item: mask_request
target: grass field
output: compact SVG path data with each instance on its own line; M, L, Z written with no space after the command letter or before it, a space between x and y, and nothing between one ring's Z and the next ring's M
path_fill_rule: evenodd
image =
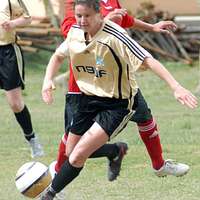
M200 115L199 108L194 111L188 109L178 104L174 99L168 87L154 75L150 72L146 72L138 75L138 79L142 90L145 97L148 102L159 125L161 139L163 146L163 154L165 158L169 158L189 164L191 168L190 172L186 176L178 178L174 177L160 178L156 177L152 170L150 161L144 146L140 140L134 123L130 123L127 127L114 141L123 141L128 143L129 147L128 153L124 160L121 174L117 181L111 183L106 180L107 166L106 158L89 160L81 174L69 187L65 189L67 197L66 200L167 200L199 200L200 196L200 144L199 123ZM34 58L27 56L26 81L27 86L24 95L25 100L32 114L33 125L43 143L46 156L38 160L48 165L56 156L58 143L63 131L63 118L64 96L61 89L58 88L55 92L55 101L53 105L49 106L45 105L41 99L41 87L46 63L49 55L42 56L38 55ZM0 90L0 139L1 143L0 148L0 200L21 200L25 199L17 190L15 186L15 175L18 168L26 162L31 161L29 149L22 136L21 131L15 119L6 102L3 92ZM194 92L197 85L199 77L198 67L191 67L176 63L166 63L167 67L182 84Z

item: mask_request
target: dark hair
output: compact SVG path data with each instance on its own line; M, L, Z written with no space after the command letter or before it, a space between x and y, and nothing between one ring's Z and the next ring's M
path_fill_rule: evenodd
M98 14L100 11L100 0L75 0L74 3L74 7L77 5L85 5L90 8L93 8Z

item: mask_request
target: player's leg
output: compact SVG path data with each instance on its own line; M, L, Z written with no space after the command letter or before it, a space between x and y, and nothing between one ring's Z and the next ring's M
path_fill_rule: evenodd
M157 170L158 169L159 169L163 166L164 162L164 160L162 154L162 146L160 142L160 139L157 127L157 125L154 119L152 118L144 122L138 123L137 123L140 136L145 145L152 162L152 167Z
M22 88L18 88L4 92L6 93L7 100L15 116L18 123L22 129L25 138L29 144L31 148L31 155L34 159L34 157L43 156L44 154L42 147L38 140L34 131L33 130L30 112L29 111L27 107L24 103L22 98L21 89Z
M64 133L61 140L60 141L58 149L57 157L55 165L55 170L57 173L60 169L63 163L67 160L66 151L66 145L68 134L66 133Z
M24 134L24 136L29 143L31 147L32 153L32 157L42 156L43 155L43 151L41 146L38 141L33 130L32 125L31 117L29 111L27 107L24 103L22 95L22 89L24 86L24 72L23 57L19 48L17 45L8 45L6 51L7 52L4 58L6 62L4 62L5 64L4 68L6 69L3 73L4 77L2 81L8 103L13 111L17 121L22 129Z
M126 153L128 148L126 143L118 142L119 143L109 144L105 144L89 156L91 157L89 158L107 157L108 161L108 170L107 174L109 182L110 181L115 181L120 172L122 161ZM59 172L62 166L68 159L68 158L66 154L66 149L68 148L67 141L68 137L68 133L64 133L62 138L60 142L57 156L57 160L51 163L49 167L50 172L52 176L52 178ZM60 200L65 198L65 194L63 190L56 194L56 198ZM68 111L68 115L65 116L65 123L66 131L70 131L69 130L67 123L67 119L71 119L70 111L69 113ZM65 113L67 113L66 110L65 108ZM71 110L70 108L69 111Z
M55 169L57 173L60 169L62 165L67 159L66 152L65 153L66 148L67 138L68 138L68 134L70 123L70 122L72 119L73 113L76 112L76 107L72 105L76 105L75 104L74 102L71 106L70 103L70 99L69 95L66 95L65 97L65 101L64 118L64 127L65 133L64 133L60 142L58 150L56 163L55 168Z
M66 186L78 176L83 167L85 162L89 156L107 142L110 136L113 135L115 136L117 134L123 129L130 118L131 113L126 109L121 109L119 110L115 109L115 111L105 112L99 112L95 118L95 114L92 113L84 118L84 115L86 115L86 112L74 119L74 123L71 128L72 132L77 131L78 135L73 134L69 134L67 142L67 151L69 159L63 164L60 170L53 180L51 186L47 192L41 197L41 200L53 199L55 195L61 191ZM94 117L96 122L88 130L87 126L87 121L89 125L93 121ZM84 134L80 139L79 135L82 135L85 129L87 130Z
M122 142L116 142L118 143L109 144L105 144L90 155L89 158L96 158L107 157L108 161L108 170L107 174L108 178L109 181L113 181L116 180L118 175L119 175L121 167L121 163L123 159L126 154L128 149L128 145L126 143ZM68 159L66 155L66 150L64 149L68 146L66 146L67 138L68 134L65 133L63 136L61 141L60 141L58 153L57 157L57 161L52 163L53 166L50 166L52 173L53 174L57 173L60 169L64 162ZM51 168L53 167L54 169Z
M162 147L160 141L157 125L154 119L152 117L152 119L142 123L138 123L138 127L140 135L146 147L152 161L152 165L155 173L157 176L161 177L169 175L177 176L182 176L186 174L189 170L189 166L185 164L181 163L176 163L169 159L163 161L162 152Z
M48 190L41 198L41 200L45 200L49 199L49 197L54 196L61 191L77 177L82 169L86 160L92 152L93 152L108 141L108 136L101 127L97 126L95 126L95 132L92 132L93 130L92 126L91 129L87 131L81 139L77 144L75 143L81 138L79 136L70 133L68 136L67 147L67 152L71 152L70 156L68 153L68 155L69 159L65 161L60 170L53 180L51 186ZM76 144L76 146L73 150L71 149Z
M107 157L108 161L108 180L111 181L115 180L119 174L121 163L122 160L128 149L127 144L122 142L116 142L118 143L110 144L106 144L101 147L90 155L90 158L94 158ZM78 94L74 94L76 95L69 94L71 95L66 95L65 116L65 132L60 142L59 147L57 158L57 162L55 166L55 169L57 173L67 158L65 150L67 141L67 133L69 132L69 128L73 114L77 112L77 107L79 100L82 97Z
M139 89L137 94L136 94L133 108L135 111L134 116L133 114L132 120L137 123L138 128L140 136L145 145L152 162L152 167L155 169L159 169L164 164L164 160L162 154L162 147L160 141L159 133L158 132L156 123L152 116L150 109L149 109L145 100L140 90Z
M181 163L175 163L170 161L172 160L164 160L163 156L162 155L162 146L160 140L157 124L150 111L144 98L139 90L135 98L135 102L134 107L135 111L136 111L132 119L134 121L137 123L138 128L140 136L145 145L152 162L152 166L156 174L156 175L161 176L170 175L179 176L183 175L187 173L189 169L189 166Z

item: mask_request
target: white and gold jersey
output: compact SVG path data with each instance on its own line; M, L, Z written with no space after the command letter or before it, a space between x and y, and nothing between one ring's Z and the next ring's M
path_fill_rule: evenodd
M112 97L124 99L128 99L132 96L134 96L137 91L138 87L135 77L135 73L140 67L146 57L151 57L150 54L131 38L130 38L125 30L116 24L108 20L105 20L103 26L96 34L88 44L86 44L84 33L78 26L74 25L70 30L67 38L56 51L56 54L64 56L69 56L73 66L73 72L78 85L81 91L88 95L95 95L103 97Z
M29 18L30 16L22 0L7 0L1 0L0 5L1 3L0 10L0 45L4 45L12 43L14 43L16 38L15 37L15 30L10 31L8 32L3 29L1 25L3 23L6 21L7 21L18 18L18 17L23 16ZM9 1L10 1L10 5L9 2Z

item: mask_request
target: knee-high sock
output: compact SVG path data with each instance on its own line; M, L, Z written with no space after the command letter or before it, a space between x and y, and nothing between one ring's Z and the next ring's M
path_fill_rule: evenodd
M111 160L117 157L119 153L119 149L117 145L115 143L113 144L105 144L98 149L94 152L91 154L89 158L95 158L106 157L110 160Z
M59 192L67 185L77 177L82 169L82 167L80 168L75 167L70 164L68 160L62 165L62 166L60 170L55 177L52 182L52 184L51 186L53 190L57 193Z
M25 104L23 111L22 109L22 111L18 113L14 113L17 121L22 129L24 133L24 138L25 136L26 140L30 141L30 139L35 137L32 126L31 116L28 109Z
M140 135L145 145L149 155L151 159L153 168L157 170L161 168L163 166L164 162L164 160L162 154L162 147L160 142L159 133L158 135L157 125L153 118L144 123L137 123Z
M116 144L105 144L97 150L92 154L91 154L89 158L93 158L106 157L111 160L115 158L119 154L119 150ZM57 172L58 172L63 164L67 158L65 151L66 147L67 136L66 132L63 136L61 141L59 145L58 153L57 158L57 162L55 166L56 173Z

